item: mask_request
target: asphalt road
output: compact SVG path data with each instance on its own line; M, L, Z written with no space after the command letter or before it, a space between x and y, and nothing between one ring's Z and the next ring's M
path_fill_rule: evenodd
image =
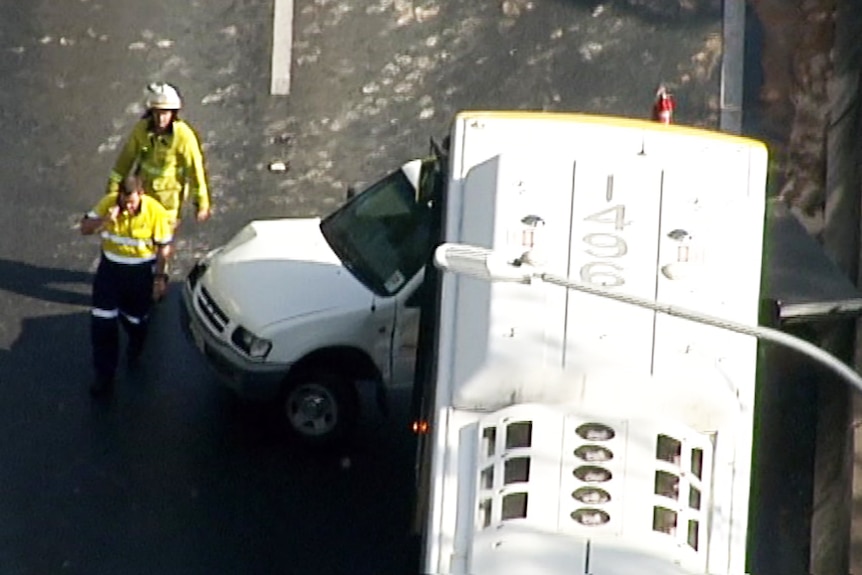
M413 455L405 396L397 399L388 420L369 407L357 437L343 453L314 454L279 440L270 431L264 409L240 404L216 386L212 375L178 330L176 289L157 310L142 371L121 374L114 400L93 405L85 389L90 380L88 302L97 243L79 236L74 223L99 199L119 143L140 113L143 85L159 78L179 84L187 101L184 113L205 140L216 210L212 222L184 226L174 280L178 282L196 256L228 239L245 221L260 217L323 214L339 204L348 184L368 181L426 150L428 137L443 134L454 111L468 108L573 110L647 117L657 83L666 81L678 93L678 122L717 127L719 13L710 7L681 15L656 13L647 3L558 0L450 3L298 1L295 7L293 84L289 98L268 95L272 3L260 0L83 0L76 2L0 0L0 300L0 574L188 574L245 573L378 575L404 573L412 557L407 542ZM267 164L278 159L292 163L288 173L270 173Z

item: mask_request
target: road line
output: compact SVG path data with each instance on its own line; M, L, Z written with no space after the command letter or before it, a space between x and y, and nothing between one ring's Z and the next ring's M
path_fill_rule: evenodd
M271 84L270 91L271 95L286 95L290 94L292 49L293 0L274 0L272 57L271 66Z

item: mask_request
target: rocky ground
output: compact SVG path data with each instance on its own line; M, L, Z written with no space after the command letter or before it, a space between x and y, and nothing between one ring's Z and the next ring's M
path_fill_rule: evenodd
M749 5L754 10L762 28L762 86L758 95L763 115L763 129L770 142L775 159L774 188L786 201L793 205L811 232L818 235L823 225L823 205L825 201L826 137L829 119L828 83L833 71L832 51L835 41L835 26L836 0L806 0L791 2L784 0L749 0Z
M792 209L811 234L821 242L827 255L858 285L859 273L860 180L859 167L862 154L858 134L859 94L862 64L862 51L859 47L860 4L852 0L748 0L757 17L762 37L762 82L756 105L763 116L763 131L771 145L774 160L773 189ZM809 564L804 573L858 573L862 564L862 536L860 528L862 481L859 463L861 434L850 440L846 432L847 425L859 429L860 404L851 417L847 389L822 387L818 392L818 422ZM833 344L841 340L839 357L854 355L845 344L853 338L852 333L839 332L833 327ZM862 356L862 329L857 329L855 352L857 370ZM847 457L855 439L855 478ZM826 338L821 344L828 349L833 347Z

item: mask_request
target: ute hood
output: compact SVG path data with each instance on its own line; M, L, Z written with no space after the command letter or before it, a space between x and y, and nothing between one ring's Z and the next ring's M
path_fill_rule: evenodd
M287 320L315 314L371 308L375 296L346 269L327 243L320 230L320 218L253 221L244 228L217 253L211 259L208 269L201 282L231 320L264 337L266 327Z

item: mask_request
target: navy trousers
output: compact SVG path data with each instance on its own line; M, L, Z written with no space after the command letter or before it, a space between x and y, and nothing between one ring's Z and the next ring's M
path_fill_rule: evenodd
M131 357L140 355L146 338L148 318L152 304L153 268L153 261L131 264L118 263L108 259L103 255L99 264L93 284L91 319L91 339L93 355L93 363L97 376L104 378L113 378L117 367L119 351L119 324L123 325L128 336L128 345L127 352Z

